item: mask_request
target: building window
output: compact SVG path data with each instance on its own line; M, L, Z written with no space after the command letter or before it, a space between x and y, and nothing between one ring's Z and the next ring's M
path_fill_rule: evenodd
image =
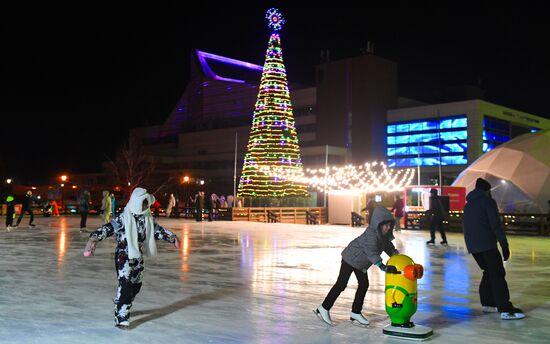
M463 115L417 121L387 124L387 149L388 165L391 167L419 166L426 166L443 165L460 165L467 164L467 115Z

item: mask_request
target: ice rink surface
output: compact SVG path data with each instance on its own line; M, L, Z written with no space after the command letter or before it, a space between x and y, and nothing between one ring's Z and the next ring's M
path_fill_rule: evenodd
M34 230L27 228L28 218L24 219L20 227L9 232L0 230L0 343L295 343L405 343L410 341L386 337L381 330L390 321L385 312L383 295L384 277L377 267L369 270L370 287L362 310L372 324L366 329L352 325L348 319L357 282L353 275L331 312L335 327L325 326L312 312L322 301L335 281L339 270L342 249L365 229L331 225L317 226L237 222L195 222L177 219L158 219L159 223L177 234L182 243L180 250L165 242L157 242L159 256L145 259L144 283L131 311L131 330L125 331L114 328L113 301L117 282L114 267L114 237L99 243L94 257L86 258L81 255L89 233L79 233L79 217L36 218ZM449 247L427 247L425 243L429 234L425 231L403 231L396 234L395 247L425 267L425 275L419 282L419 308L412 321L435 329L432 343L550 343L550 238L508 236L513 256L505 264L512 302L528 314L524 320L502 321L498 314L481 313L477 289L482 274L472 257L466 253L462 234L449 234ZM89 230L99 228L100 218L91 216L88 221Z

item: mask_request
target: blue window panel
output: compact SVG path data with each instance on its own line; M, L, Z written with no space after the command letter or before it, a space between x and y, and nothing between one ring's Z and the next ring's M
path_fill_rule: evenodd
M467 164L467 160L465 156L463 155L460 155L456 156L442 156L442 165L460 165Z
M450 153L461 152L465 152L467 148L467 144L465 143L455 143L453 144L443 144L441 147L442 154L443 153Z
M409 124L397 124L396 127L396 132L408 132L409 130Z
M403 135L401 136L396 136L395 139L395 144L406 144L413 141L409 141L409 136L411 135Z
M395 142L395 137L393 136L388 136L387 139L387 144L389 145L393 145L397 144Z
M461 117L463 118L445 119L441 120L440 128L443 129L464 128L468 127L467 126L467 118L465 117Z
M443 132L439 133L442 141L462 140L466 140L467 138L467 131L465 130L461 130L463 131L459 131Z
M424 122L424 130L437 130L438 128L438 122L436 121L430 121L428 122Z
M438 151L438 147L435 145L426 145L422 147L422 154L435 154L439 153Z
M392 134L396 132L396 126L394 125L387 125L387 132L388 134Z
M424 125L423 127L424 122L415 122L413 123L409 123L409 126L408 131L420 131L424 130Z

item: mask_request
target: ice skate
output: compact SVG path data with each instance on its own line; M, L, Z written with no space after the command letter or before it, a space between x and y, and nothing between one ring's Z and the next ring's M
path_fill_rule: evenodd
M448 242L446 241L441 241L440 244L444 246L448 246Z
M369 325L369 321L361 314L363 313L355 313L351 312L350 315L350 319L352 323L353 324L360 327L366 327Z
M333 324L331 320L329 311L327 310L321 305L315 310L313 310L313 311L317 316L320 320L329 325L333 326Z
M428 245L435 245L435 241L434 240L430 240L425 243Z
M29 228L31 229L37 226L34 224L29 224Z
M514 308L507 312L501 312L501 319L504 320L517 320L525 318L525 315L522 310L521 310L517 308Z
M128 330L130 329L130 325L129 321L122 321L118 323L115 326L120 329L124 330Z
M485 313L498 313L498 311L496 307L488 306L482 306L482 312Z

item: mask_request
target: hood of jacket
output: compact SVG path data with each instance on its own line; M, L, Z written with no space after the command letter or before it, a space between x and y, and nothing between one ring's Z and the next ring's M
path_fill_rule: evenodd
M390 238L390 239L394 239L393 233L393 229L395 222L395 220L391 213L384 207L379 205L375 209L371 221L368 226L368 229L375 230L379 235L383 235L379 226L382 222L392 222L390 230L384 235Z
M478 200L484 198L489 198L489 197L486 192L480 189L477 188L467 194L466 198L467 202L470 202Z

